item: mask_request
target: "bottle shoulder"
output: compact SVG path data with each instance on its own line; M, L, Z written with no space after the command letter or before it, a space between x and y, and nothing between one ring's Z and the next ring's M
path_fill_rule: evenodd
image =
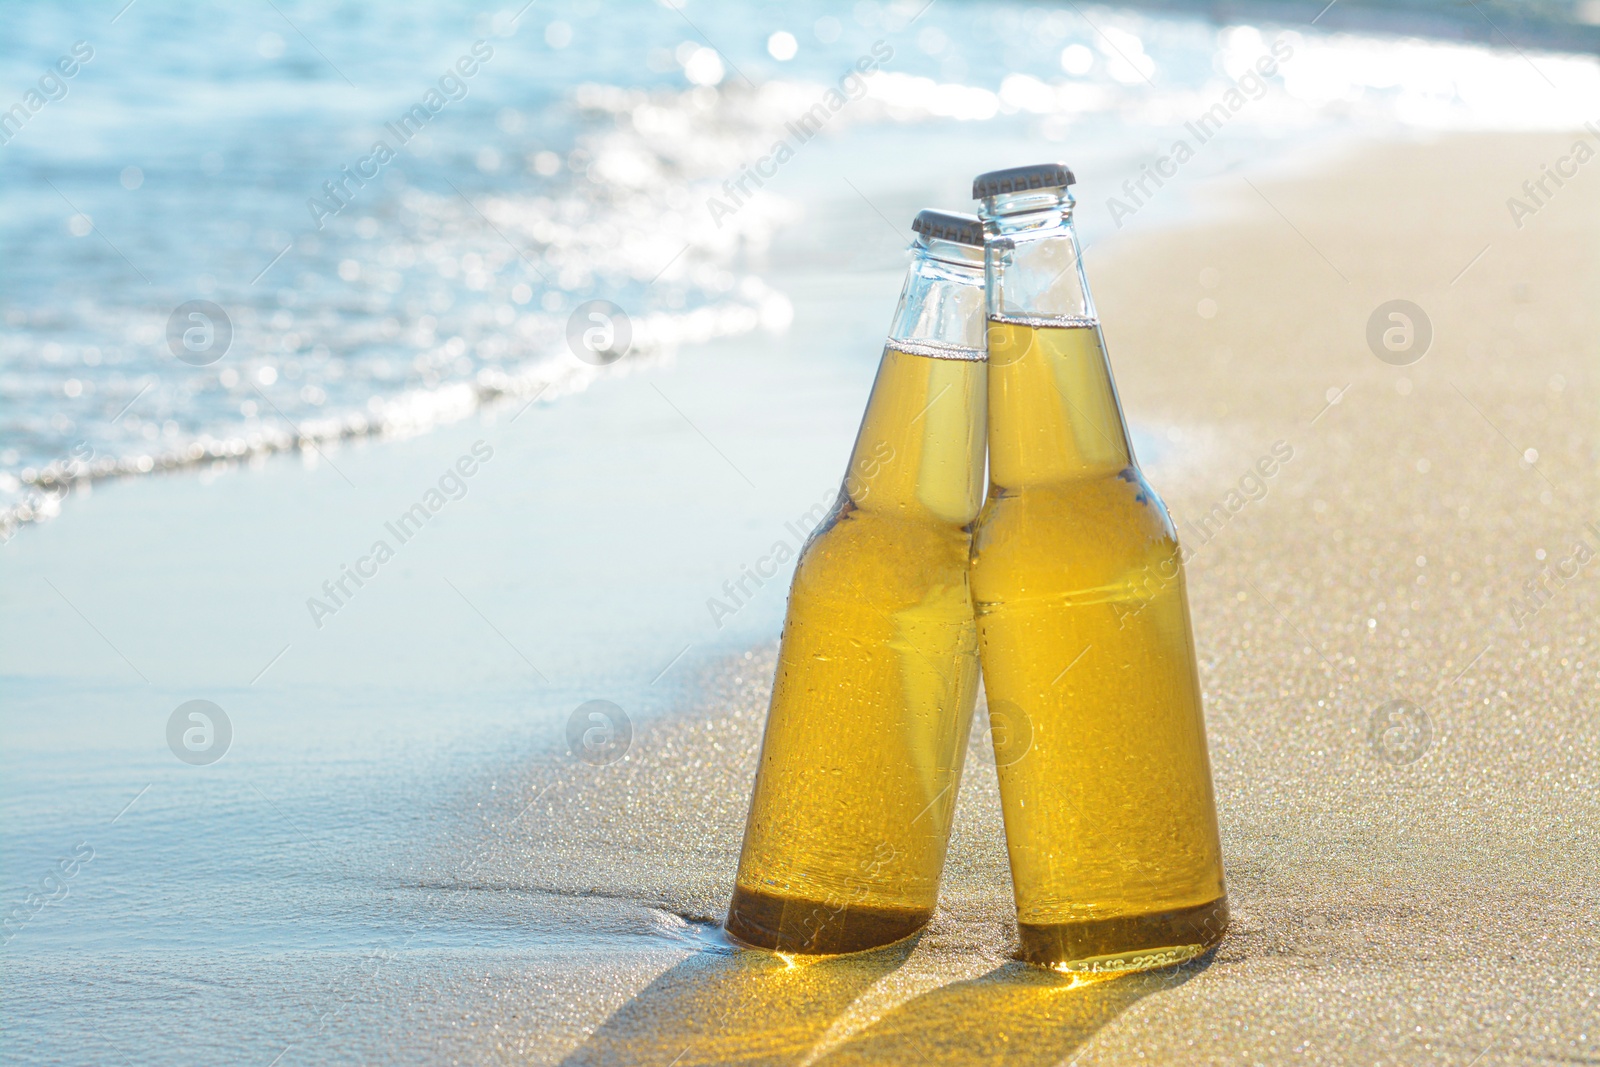
M974 530L972 561L974 584L1001 571L1040 572L1042 561L1052 561L1066 584L1086 587L1117 579L1122 574L1179 554L1176 532L1165 505L1136 468L1129 467L1108 476L1010 490L993 486Z
M935 586L964 585L972 538L967 530L917 515L902 517L889 513L856 509L846 504L824 522L803 547L796 567L795 592L861 595L917 603Z

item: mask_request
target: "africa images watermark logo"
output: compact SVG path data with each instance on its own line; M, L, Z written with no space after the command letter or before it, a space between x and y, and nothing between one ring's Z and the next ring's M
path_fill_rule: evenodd
M1403 299L1394 299L1379 305L1369 317L1366 329L1366 338L1369 348L1378 359L1393 366L1408 366L1420 360L1430 349L1433 336L1431 321L1424 310L1414 302Z
M494 48L480 38L449 68L425 92L420 101L406 110L395 120L384 124L385 131L396 141L394 148L383 137L376 140L368 153L351 165L342 165L338 178L323 182L324 199L311 196L306 202L313 221L321 231L327 218L339 215L355 198L356 192L380 175L382 169L397 157L397 147L403 147L424 130L428 123L450 103L464 100L469 92L468 81L494 56Z
M722 190L726 200L713 195L707 199L706 206L712 221L720 228L725 217L735 214L754 193L747 187L753 182L758 189L777 174L778 168L794 157L798 148L813 139L827 123L851 102L860 100L868 93L866 78L894 57L894 49L880 38L840 79L836 88L829 88L819 100L795 119L784 124L787 135L774 141L768 152L750 165L741 166L740 174L723 182Z
M369 552L349 564L341 564L339 574L323 583L321 589L325 598L307 597L306 606L313 624L320 630L325 618L337 614L368 581L377 577L382 566L395 556L397 547L414 538L431 518L443 510L450 501L460 501L469 491L469 481L494 455L493 448L481 439L473 443L469 455L464 454L439 477L435 487L430 487L418 501L392 521L385 522L384 529L395 541L392 546L387 538L379 538L370 547Z
M1595 559L1600 558L1600 523L1589 522L1584 531L1595 538L1592 545L1587 537L1580 536L1573 540L1568 554L1543 566L1535 577L1525 580L1519 592L1512 596L1510 604L1511 616L1516 629L1521 630L1563 591L1583 577L1585 570Z
M1147 564L1138 572L1130 576L1130 585L1134 594L1127 602L1110 602L1121 629L1181 580L1184 567L1223 530L1232 519L1249 505L1264 500L1269 494L1273 478L1294 458L1295 450L1289 443L1280 439L1240 477L1234 487L1198 517L1183 520L1188 529L1174 552L1156 562ZM1192 544L1187 535L1192 532L1196 543Z
M632 321L618 304L606 299L592 299L577 306L569 316L566 331L569 348L578 359L591 365L604 366L623 358L632 346Z
M786 537L773 543L768 552L750 563L741 565L738 577L725 580L722 589L725 599L714 596L707 599L706 608L717 629L722 629L725 619L737 613L753 599L755 593L778 574L783 565L798 555L817 528L842 506L859 506L869 498L874 481L882 470L897 458L893 447L888 441L879 441L869 449L861 448L848 468L843 489L834 489L793 521L784 523Z
M1279 67L1294 55L1293 45L1281 35L1270 44L1268 53L1263 53L1251 68L1233 80L1218 102L1184 125L1194 142L1184 136L1175 141L1168 152L1150 163L1142 164L1140 176L1124 181L1122 190L1127 199L1112 196L1106 202L1113 223L1120 229L1125 219L1147 205L1159 189L1178 175L1180 168L1195 156L1198 149L1217 135L1225 125L1249 103L1263 99L1270 88L1266 80L1278 73Z
M1585 140L1580 139L1573 142L1568 153L1557 158L1553 164L1542 164L1539 176L1525 181L1522 186L1523 197L1514 196L1507 199L1506 205L1517 230L1523 228L1525 219L1539 212L1567 182L1577 177L1580 168L1597 154L1596 147ZM1584 127L1592 136L1596 144L1600 144L1600 128L1593 122L1586 122Z
M192 766L205 766L216 762L223 757L231 746L233 735L231 720L220 706L208 700L196 699L181 704L169 716L166 732L168 747L179 760Z
M622 758L630 748L633 735L631 720L623 709L611 701L596 699L581 703L569 716L566 732L569 748L573 755L592 766L605 766Z
M225 355L231 346L233 331L231 320L223 308L213 302L205 300L190 300L176 307L169 316L166 334L169 349L177 359L192 366L206 366L217 362Z
M1003 769L1020 762L1032 748L1033 738L1033 725L1030 716L1018 705L1005 699L995 699L988 703L988 727L997 767Z
M1373 710L1368 725L1368 745L1375 758L1392 766L1399 767L1410 765L1422 757L1432 746L1434 738L1434 722L1426 709L1408 700L1394 699Z
M20 903L7 910L0 922L0 945L8 945L26 924L44 908L64 901L70 895L70 882L77 876L81 869L95 858L95 849L85 840L72 848L71 853L58 859L55 865L42 876L35 889L28 892Z
M22 129L32 117L50 103L65 98L69 91L68 83L95 55L93 47L81 39L72 45L71 54L59 57L53 66L37 79L36 87L27 89L19 102L0 112L0 145L8 144Z

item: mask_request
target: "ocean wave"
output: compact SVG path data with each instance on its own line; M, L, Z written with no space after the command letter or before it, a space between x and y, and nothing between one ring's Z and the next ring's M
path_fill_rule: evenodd
M692 190L721 179L726 160L739 154L754 119L740 104L692 90L656 94L637 127L612 122L617 91L590 85L572 94L580 129L563 164L573 176L564 186L528 193L501 188L484 194L431 191L408 183L330 227L346 231L295 238L287 285L260 294L241 284L206 296L225 310L233 335L226 357L206 366L182 367L168 353L168 322L162 308L106 300L10 310L0 340L0 386L20 401L0 451L0 537L59 512L64 496L83 483L306 449L349 438L404 436L468 416L487 403L554 399L690 343L789 326L789 299L743 267L796 212L792 203L768 195L719 226L711 226ZM624 359L603 364L568 341L574 312L596 298L620 307L632 339ZM694 137L672 135L692 123Z
M1097 33L1082 33L1060 12L1035 19L1006 10L937 16L982 21L981 34L1029 32L1031 65L964 51L958 29L928 24L911 40L887 17L867 19L859 57L810 63L797 77L736 78L700 46L678 48L689 87L598 81L483 115L464 105L432 126L334 215L298 212L330 165L320 156L294 172L307 186L289 195L262 183L253 190L271 207L252 216L252 190L236 189L210 230L230 267L193 275L188 249L167 239L176 212L207 186L215 152L167 177L176 192L108 250L86 241L99 260L43 264L22 295L0 296L0 386L10 405L0 425L0 537L59 511L63 497L82 483L322 446L345 438L411 435L499 402L547 401L696 341L787 327L793 309L753 265L800 207L766 188L765 176L812 137L870 124L1023 122L1054 142L1080 129L1146 144L1210 111L1238 132L1317 128L1576 129L1600 93L1600 63L1594 56L1506 50L1456 42L1277 29L1096 9ZM169 344L173 308L199 297L223 307L233 333L225 359L195 368L174 360ZM589 300L607 300L624 312L633 334L628 358L602 367L579 358L568 339L573 313ZM74 213L67 222L72 234L101 234L91 217ZM237 152L273 153L270 137L251 135ZM1254 78L1263 56L1285 53L1271 77ZM148 288L127 284L126 266L155 279Z

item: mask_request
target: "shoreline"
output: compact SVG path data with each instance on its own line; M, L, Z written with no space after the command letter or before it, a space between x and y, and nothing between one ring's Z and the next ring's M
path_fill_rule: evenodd
M716 340L518 419L492 409L416 437L335 453L340 469L275 459L242 477L114 481L10 545L5 621L9 853L20 886L81 838L97 849L60 907L43 910L7 948L13 1019L21 989L44 1006L12 1031L17 1045L82 1033L83 1003L118 1005L96 1024L106 1040L171 1060L195 1045L267 1060L309 1033L308 1059L352 1051L393 1062L957 1062L1008 1055L1017 1062L1371 1062L1440 1052L1467 1060L1494 1041L1503 1060L1593 1056L1583 998L1595 975L1596 766L1600 590L1586 571L1552 592L1532 617L1512 617L1509 599L1595 518L1600 383L1592 365L1600 210L1574 190L1515 231L1500 203L1566 136L1469 134L1366 145L1322 174L1204 184L1205 215L1168 229L1131 228L1098 244L1088 263L1125 409L1152 441L1144 465L1182 532L1221 504L1229 519L1190 551L1188 571L1235 925L1213 957L1173 973L1071 989L1010 959L1016 935L989 741L977 716L939 910L920 937L886 952L812 963L726 950L708 930L726 906L773 666L787 570L715 621L705 603L838 481L900 275L899 248L848 189L774 248L773 281L800 309L790 334ZM319 630L303 602L482 437L496 457ZM178 763L162 732L177 703L214 698L233 718L233 749L209 768ZM1431 317L1432 348L1407 367L1382 362L1366 344L1367 319L1388 299L1412 299ZM594 767L566 755L568 718L592 699L610 700L631 718L631 744L619 760ZM150 1035L141 982L193 998L189 1030ZM970 167L959 161L875 204L891 213L956 188ZM1258 493L1242 481L1279 439L1295 451ZM1527 827L1561 846L1526 855ZM110 953L133 921L143 940Z

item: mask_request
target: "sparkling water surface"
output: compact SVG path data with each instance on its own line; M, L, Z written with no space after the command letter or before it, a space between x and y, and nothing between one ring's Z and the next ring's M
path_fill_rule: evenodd
M1195 174L1232 163L1242 144L1356 121L1414 128L1576 126L1600 88L1593 57L1521 54L1465 44L1323 35L1308 26L1216 27L1196 18L1120 10L904 3L640 6L621 28L599 3L492 10L459 5L306 3L254 10L141 0L118 11L85 4L23 7L8 13L0 70L16 101L0 152L0 388L0 529L58 512L64 489L82 480L239 459L355 435L402 435L457 418L498 397L551 399L585 386L602 368L573 358L568 330L579 307L604 298L628 315L633 354L668 351L685 341L788 326L792 308L759 269L774 231L803 217L804 192L780 176L769 188L747 168L783 173L773 148L805 149L804 115L822 114L832 134L855 125L1011 123L1076 161L1121 150L1116 176L1137 181L1177 136L1202 144L1184 125L1240 87L1240 106ZM1104 217L1122 225L1158 188L1099 185ZM1289 55L1278 77L1256 80L1253 63Z

